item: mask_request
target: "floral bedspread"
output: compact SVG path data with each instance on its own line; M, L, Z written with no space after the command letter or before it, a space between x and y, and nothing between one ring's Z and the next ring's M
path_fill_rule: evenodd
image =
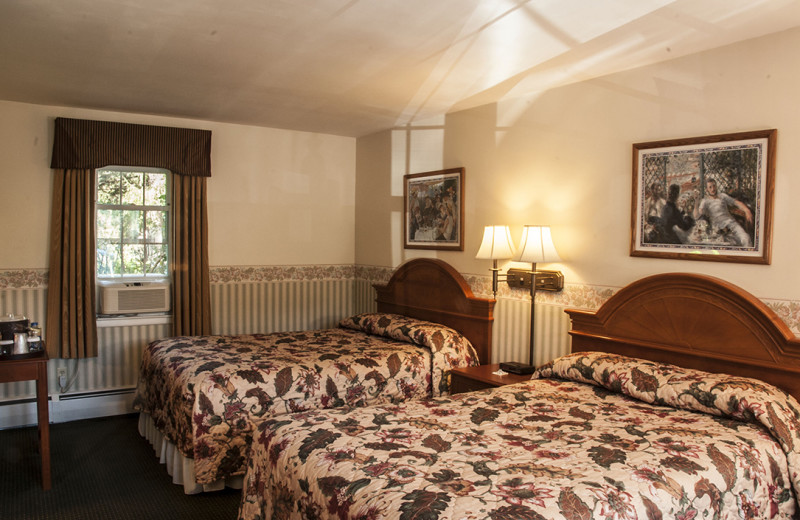
M302 518L373 519L661 519L793 518L797 509L798 403L786 393L757 380L712 374L599 353L568 355L537 371L531 381L473 393L350 410L316 410L260 421L252 446L239 515L241 520Z
M477 364L476 356L470 343L456 331L442 326L397 315L367 314L345 319L339 328L315 331L229 336L179 337L155 341L144 352L134 405L137 410L149 414L160 431L186 456L194 459L195 479L198 483L209 483L232 475L243 474L253 426L253 419L318 408L352 407L439 395L449 387L449 370L454 367Z

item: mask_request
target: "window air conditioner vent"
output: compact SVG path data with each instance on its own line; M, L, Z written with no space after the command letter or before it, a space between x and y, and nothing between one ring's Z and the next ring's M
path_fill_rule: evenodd
M131 283L112 283L101 286L101 314L121 314L159 312L169 311L170 297L169 284L148 282L135 282Z

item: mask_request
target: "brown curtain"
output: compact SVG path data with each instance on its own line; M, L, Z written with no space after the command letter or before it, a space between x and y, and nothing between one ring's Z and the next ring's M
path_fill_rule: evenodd
M94 171L90 169L55 169L54 174L52 207L46 332L48 356L56 358L83 358L97 356L97 331L95 317L95 232L93 208L94 186Z
M64 118L55 118L53 151L51 161L51 168L94 169L110 165L121 166L145 166L167 169L180 175L210 177L211 131L205 130Z
M208 249L208 222L207 213L206 178L173 175L172 201L173 259L173 280L172 295L173 317L173 336L211 334L210 295Z
M206 195L206 178L210 176L211 131L203 130L64 118L56 118L51 166L54 170L53 210L51 220L50 275L48 286L47 330L48 352L52 357L82 358L97 355L96 308L95 304L94 169L110 165L166 168L173 172L173 290L174 334L179 335L211 334Z

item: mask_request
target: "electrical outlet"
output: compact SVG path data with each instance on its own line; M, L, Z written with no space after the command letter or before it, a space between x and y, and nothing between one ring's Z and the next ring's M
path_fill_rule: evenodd
M65 367L57 368L57 374L58 384L62 392L66 386L67 382L67 370Z

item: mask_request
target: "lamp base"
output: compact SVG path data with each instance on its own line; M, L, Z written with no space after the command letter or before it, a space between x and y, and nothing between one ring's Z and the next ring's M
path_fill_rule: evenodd
M531 374L535 371L535 367L532 365L527 365L522 363L516 362L505 362L499 364L500 368L501 369L507 372L515 374Z

